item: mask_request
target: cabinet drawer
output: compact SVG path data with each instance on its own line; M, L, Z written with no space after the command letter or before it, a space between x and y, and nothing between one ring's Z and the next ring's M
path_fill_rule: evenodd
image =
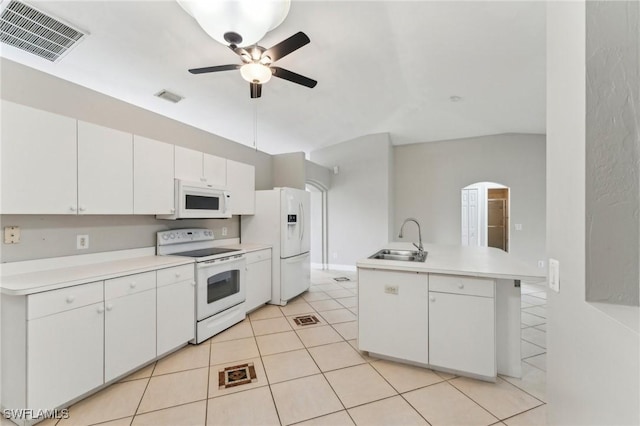
M194 281L194 266L195 265L191 264L175 267L159 270L157 272L157 286L160 287L168 285L187 280Z
M490 279L470 277L447 275L429 274L429 291L479 296L488 297L494 297L494 280Z
M103 301L103 281L74 286L56 290L49 291L28 296L28 318L29 320L70 310Z
M155 288L156 284L156 272L152 270L152 272L130 275L119 278L107 280L105 282L105 300L112 299L136 293Z
M246 260L247 264L255 263L264 260L271 259L271 249L268 249L264 250L260 250L252 252L246 254Z

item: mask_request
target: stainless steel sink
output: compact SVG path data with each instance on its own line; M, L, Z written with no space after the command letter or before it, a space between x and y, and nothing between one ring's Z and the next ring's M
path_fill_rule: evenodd
M419 251L415 250L403 250L387 249L383 249L372 255L368 257L371 259L392 260L398 261L421 262L425 262L427 254L427 252L420 253Z

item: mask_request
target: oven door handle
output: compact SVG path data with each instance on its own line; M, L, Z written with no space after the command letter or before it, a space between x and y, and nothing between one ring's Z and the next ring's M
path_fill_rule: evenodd
M197 263L197 267L198 269L220 265L225 264L229 262L239 262L243 260L243 259L242 255L238 257L232 257L228 258L216 259L209 261L199 262Z

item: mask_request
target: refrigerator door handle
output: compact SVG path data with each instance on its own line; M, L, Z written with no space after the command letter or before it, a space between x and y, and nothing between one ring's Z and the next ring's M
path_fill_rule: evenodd
M303 240L304 232L304 211L303 204L301 203L299 203L299 211L301 219L301 220L298 226L300 226L300 233L299 231L301 241Z

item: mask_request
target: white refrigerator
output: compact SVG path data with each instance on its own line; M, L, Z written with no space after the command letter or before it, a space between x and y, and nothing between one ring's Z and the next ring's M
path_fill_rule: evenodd
M307 290L310 285L310 257L309 253L310 245L310 196L307 191L290 188L276 188L272 190L256 191L255 215L243 215L241 221L241 242L268 244L273 247L272 258L272 297L270 303L284 306L290 300Z

